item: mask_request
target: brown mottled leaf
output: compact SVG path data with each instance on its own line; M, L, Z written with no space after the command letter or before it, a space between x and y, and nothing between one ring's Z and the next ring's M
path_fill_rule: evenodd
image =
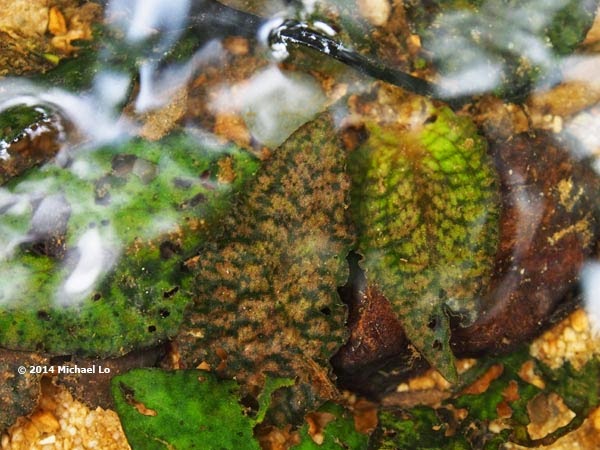
M261 385L265 372L280 377L298 377L300 381L297 390L313 406L321 399L333 397L337 392L329 377L329 359L346 339L345 321L346 309L335 290L347 276L346 255L354 241L346 220L349 183L344 171L345 157L337 139L331 118L326 114L299 129L276 152L270 161L258 171L253 183L225 222L222 240L205 246L186 265L196 273L196 299L187 314L187 319L177 338L183 364L190 369L205 361L221 375L233 377L247 385ZM300 413L304 405L296 405Z

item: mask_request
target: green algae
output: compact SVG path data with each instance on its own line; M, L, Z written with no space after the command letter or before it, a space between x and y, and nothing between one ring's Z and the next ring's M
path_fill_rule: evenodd
M273 395L278 389L295 384L293 379L268 377L257 399L257 407L248 407L249 399L243 400L240 385L233 380L222 380L210 372L195 370L166 371L155 369L136 369L113 378L111 391L115 401L115 406L132 450L165 449L260 449L259 442L253 432L254 427L262 423L271 404ZM318 409L317 413L330 419L322 430L323 442L317 445L309 433L309 425L305 422L299 433L299 443L290 448L298 450L321 449L325 450L346 449L367 449L368 435L357 431L352 414L342 406L328 401Z
M434 110L427 123L410 131L368 124L369 137L366 142L350 156L349 170L352 178L351 210L357 225L359 251L364 257L363 265L369 283L377 285L394 307L410 340L430 363L451 381L456 378L449 342L451 316L465 324L470 323L477 317L478 297L489 278L498 240L499 194L495 171L486 152L487 145L469 119L457 116L447 108Z
M180 133L157 143L134 140L126 144L93 150L81 149L73 155L66 168L50 163L9 182L3 196L3 212L0 216L4 250L0 262L0 344L5 348L98 356L119 355L135 348L152 345L174 334L182 319L184 309L191 297L190 275L182 267L183 257L210 235L211 224L231 207L232 196L254 172L258 164L254 158L234 147L208 143Z

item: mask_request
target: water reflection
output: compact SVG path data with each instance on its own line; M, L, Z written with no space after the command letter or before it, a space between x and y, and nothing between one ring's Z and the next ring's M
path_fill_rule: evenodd
M553 21L560 15L567 17L566 8L586 10L591 8L585 1L573 7L568 0L531 0L508 6L505 2L487 0L475 11L467 8L447 11L436 18L424 45L431 53L442 69L443 74L439 82L442 89L442 95L452 96L488 92L499 88L516 93L527 85L540 87L553 85L561 80L560 65L566 42L551 42L560 31L553 30ZM580 18L578 13L570 19Z
M105 235L102 237L98 229L92 229L85 232L78 240L74 248L68 258L76 260L75 267L68 275L61 290L57 291L56 300L59 305L67 305L76 303L87 297L95 287L100 277L112 268L116 259L116 248L109 246L111 240Z
M168 1L156 0L113 0L108 3L106 11L108 20L123 30L128 41L132 43L137 43L155 36L159 37L157 52L163 52L175 43L184 27L190 6L190 0L172 0Z
M596 336L600 337L600 263L596 262L587 262L584 266L581 272L581 281L584 298L584 304L592 329Z
M289 72L285 73L276 67L272 66L259 72L248 80L238 85L224 87L217 95L212 105L214 111L222 113L237 113L241 114L253 137L259 142L271 148L275 148L285 141L298 127L312 118L323 109L325 102L325 97L320 86L313 77L307 74Z

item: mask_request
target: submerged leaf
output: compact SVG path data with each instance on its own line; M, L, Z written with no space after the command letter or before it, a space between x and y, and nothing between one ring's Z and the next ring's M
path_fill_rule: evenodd
M352 177L352 212L358 228L359 250L364 256L364 266L368 283L377 286L392 303L410 340L433 366L440 370L449 381L455 378L453 356L449 346L450 330L448 312L459 317L464 324L476 319L479 294L489 278L497 245L499 204L496 176L486 150L486 143L469 120L455 115L446 107L432 112L429 122L411 131L368 124L369 138L353 155L349 167Z
M113 378L112 389L116 407L129 443L134 450L240 449L260 449L258 443L253 437L254 420L244 414L243 406L239 402L239 388L235 381L219 380L211 373L196 370L168 372L155 369L138 369Z
M353 239L346 222L346 209L349 184L345 171L345 158L337 139L331 118L326 114L296 131L261 169L224 224L222 240L201 247L196 256L188 261L188 266L196 275L196 298L186 314L186 320L177 338L178 347L185 366L194 367L205 361L220 374L235 378L247 385L261 384L265 372L280 377L299 377L300 385L295 392L302 392L305 401L289 403L296 413L303 413L306 405L315 404L334 395L336 391L329 379L329 359L346 338L345 322L346 310L335 289L348 277L345 256L351 247Z
M75 353L91 356L123 354L132 349L151 345L173 335L181 322L184 308L190 299L191 278L180 268L184 257L207 237L215 219L230 209L232 195L257 168L257 161L234 147L217 146L186 135L175 135L156 144L135 140L122 146L77 151L66 168L50 163L10 182L2 192L0 274L0 345L11 349L34 350L63 354Z

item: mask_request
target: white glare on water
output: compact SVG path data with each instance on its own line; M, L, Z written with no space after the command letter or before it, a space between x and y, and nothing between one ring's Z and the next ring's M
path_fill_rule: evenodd
M115 259L114 249L108 246L106 237L101 236L98 229L90 229L83 234L78 241L75 252L78 259L75 267L66 280L63 287L63 292L59 294L58 302L64 304L71 303L73 300L77 302L87 293L92 289L101 275L110 269Z
M113 108L125 101L131 81L128 74L106 70L98 74L93 81L95 95L107 108Z
M549 83L549 78L560 73L558 69L560 59L555 55L551 46L541 38L542 31L565 5L567 0L529 0L510 8L494 0L486 0L478 11L459 10L455 12L445 12L436 18L433 36L425 40L425 45L439 61L446 63L454 61L465 61L439 79L442 95L453 96L486 92L496 87L501 72L514 70L509 67L504 67L504 54L516 58L524 58L539 67L546 75L545 83Z
M593 332L596 336L600 336L600 263L596 262L587 262L584 266L581 272L581 284L583 292L584 302L584 306L589 318L590 324Z
M180 64L175 64L161 70L160 74L157 75L157 62L148 62L142 65L139 70L140 74L139 82L140 86L135 104L136 112L142 112L158 108L165 105L172 99L176 92L187 84L195 73L202 67L218 60L223 55L223 49L220 42L214 40L209 42L196 52L187 62Z
M25 80L8 78L0 81L0 112L12 106L19 105L26 105L33 106L37 104L48 105L57 109L66 120L72 123L85 140L91 143L100 144L114 141L123 135L130 126L124 121L117 122L117 116L112 105L103 100L101 96L93 94L75 94L61 89L44 87Z
M134 43L147 39L161 32L182 31L189 11L190 0L112 0L107 7L107 17L117 23L120 28L126 31L127 40ZM170 35L162 34L161 39L164 46L172 44L179 35Z
M174 91L188 81L188 77L183 74L191 72L188 67L176 74L171 71L158 80L154 78L161 55L165 52L178 40L185 28L190 7L190 0L173 0L169 1L159 0L112 0L107 9L107 17L109 23L125 32L127 40L133 44L140 44L140 48L145 48L138 57L145 62L141 63L139 70L140 91L135 105L138 112L163 106Z
M64 162L74 176L89 180L99 176L97 167L85 156L86 150L93 151L105 144L128 139L137 133L138 124L121 115L121 107L127 100L132 83L132 76L106 63L94 77L91 90L76 93L40 85L20 79L5 79L0 82L0 111L16 105L46 105L57 111L76 131L81 143L77 148L68 148L73 143L68 140L55 159ZM181 88L199 68L223 54L221 44L215 41L208 43L187 61L161 68L160 74L155 73L163 55L178 39L185 28L190 4L189 0L112 0L107 7L107 23L125 35L140 62L140 87L136 105L141 110L165 105L174 91ZM52 226L67 221L70 214L89 215L90 222L97 221L103 214L93 198L84 197L70 205L63 198L57 180L49 177L33 182L20 182L12 192L0 187L0 206L3 214L10 215L18 225L2 226L0 255L3 259L10 258L15 249L21 244L47 238L52 234ZM55 297L57 303L76 305L87 297L96 284L117 261L122 247L111 226L82 230L79 235L71 236L73 246L68 249L62 264L65 275ZM3 301L18 301L22 286L34 275L29 268L21 267L15 262L9 261L0 280L0 296ZM159 222L149 224L147 230L141 230L143 236L151 237L173 226L173 221L163 217ZM112 208L125 207L133 200L114 193L111 198ZM118 55L107 54L107 48L103 54L107 61Z
M218 112L233 112L240 113L254 138L262 144L274 148L278 146L286 140L293 131L316 115L324 107L325 97L321 87L311 75L299 73L285 73L275 66L271 66L258 73L249 80L234 86L227 86L219 92L211 106Z

